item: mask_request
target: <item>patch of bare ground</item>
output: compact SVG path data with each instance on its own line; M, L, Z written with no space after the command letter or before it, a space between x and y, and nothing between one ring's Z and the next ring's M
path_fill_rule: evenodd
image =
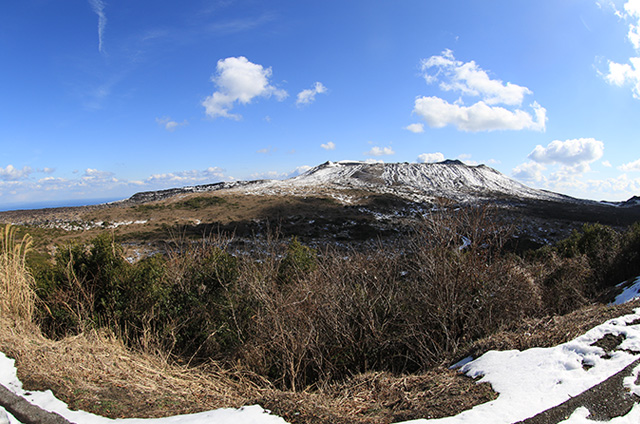
M566 315L538 318L527 318L515 325L511 326L473 343L467 351L467 355L476 358L490 350L523 350L535 347L551 347L571 340L583 334L592 328L610 319L633 313L634 309L640 307L640 300L636 300L622 305L609 306L600 304L587 306Z

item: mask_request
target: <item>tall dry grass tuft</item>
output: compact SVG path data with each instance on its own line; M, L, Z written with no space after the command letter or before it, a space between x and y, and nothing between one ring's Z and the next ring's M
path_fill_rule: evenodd
M35 308L35 294L33 290L34 280L26 265L26 254L31 249L32 240L29 235L25 235L20 241L16 240L15 228L7 223L2 231L0 242L0 311L4 317L31 322Z

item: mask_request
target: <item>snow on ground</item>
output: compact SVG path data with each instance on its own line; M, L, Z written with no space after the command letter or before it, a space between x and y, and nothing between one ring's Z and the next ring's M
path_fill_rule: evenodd
M605 322L572 341L550 348L534 348L523 351L491 351L474 360L459 365L461 371L472 377L482 377L479 382L489 382L499 395L496 400L477 406L456 416L432 420L424 419L409 421L404 424L443 424L466 423L484 424L513 423L532 416L561 403L600 383L620 371L640 357L632 352L640 352L640 323L640 307L634 313ZM283 419L272 415L257 405L236 409L221 409L197 414L177 416L160 419L121 419L113 420L78 411L70 411L65 404L55 398L51 392L24 392L17 376L13 361L0 353L0 383L30 402L50 411L54 411L71 421L80 424L102 424L110 423L133 424L198 424L214 422L220 424L287 424ZM624 341L615 352L604 352L602 348L591 345L607 334L624 336ZM636 404L626 416L612 419L609 423L615 424L640 423L640 405ZM586 418L589 413L585 408L579 408L563 424L594 423ZM632 376L625 379L624 383L628 392L640 396L640 385L636 384L640 369L639 365ZM0 424L19 424L16 420L0 409ZM635 283L640 284L640 276Z
M607 379L635 361L640 355L618 350L607 356L603 349L591 345L606 334L623 335L625 339L619 348L640 352L640 324L628 325L636 320L640 320L640 307L635 313L609 321L594 328L585 334L569 342L550 348L534 348L523 351L489 351L479 358L462 366L460 370L472 377L482 376L479 382L489 382L499 395L496 400L477 406L454 417L435 420L416 420L411 423L433 422L450 424L457 423L513 423L535 415L547 409L560 404ZM621 423L639 423L640 406L636 405L628 416L610 422ZM585 422L583 411L576 411L566 423L574 423ZM634 391L640 388L631 380L629 388ZM640 372L640 366L634 372Z
M618 295L612 303L612 304L616 305L625 303L640 297L640 277L637 277L633 283L624 289L622 293ZM620 287L624 286L626 282L622 282L617 286Z

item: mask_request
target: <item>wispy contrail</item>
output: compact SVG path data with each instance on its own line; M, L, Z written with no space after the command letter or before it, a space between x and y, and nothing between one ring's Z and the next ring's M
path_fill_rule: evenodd
M103 52L103 36L104 30L106 26L107 20L106 16L104 12L105 4L102 0L89 0L89 2L92 7L93 11L97 14L99 18L98 25L98 48L99 52Z

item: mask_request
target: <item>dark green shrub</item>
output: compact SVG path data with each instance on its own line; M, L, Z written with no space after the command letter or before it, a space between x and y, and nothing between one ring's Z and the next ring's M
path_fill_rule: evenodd
M616 275L616 281L620 282L633 277L640 275L640 222L638 222L627 229L627 231L623 234L620 251L614 268L618 271L618 275Z
M562 257L569 258L576 258L581 255L585 255L588 261L589 266L593 272L594 286L602 288L618 283L614 281L616 272L613 268L620 250L621 235L610 227L599 224L585 224L582 229L581 233L574 230L571 236L567 239L560 242L556 247L557 250Z
M287 247L286 253L279 265L278 270L278 277L279 281L286 284L291 283L314 271L317 266L317 252L313 249L300 243L296 237L293 238Z
M164 349L182 357L219 358L230 356L239 343L237 328L234 321L234 306L232 302L234 287L238 277L238 259L219 247L203 245L186 251L172 254L168 262L167 279L167 294L158 307L158 318L161 328L160 335Z
M42 302L39 314L42 320L44 329L53 336L59 336L80 331L87 326L117 326L121 315L130 296L128 292L128 281L131 265L123 258L121 246L115 243L110 234L103 234L93 239L90 244L70 244L56 247L52 265L35 271L37 293Z
M89 327L108 327L130 345L156 351L171 352L178 356L222 357L227 355L239 344L231 302L234 285L238 277L238 260L220 247L204 246L174 255L168 259L159 254L130 265L124 258L121 247L108 235L101 235L92 240L90 244L72 244L58 247L52 263L36 272L42 326L46 333L56 337L79 332Z

